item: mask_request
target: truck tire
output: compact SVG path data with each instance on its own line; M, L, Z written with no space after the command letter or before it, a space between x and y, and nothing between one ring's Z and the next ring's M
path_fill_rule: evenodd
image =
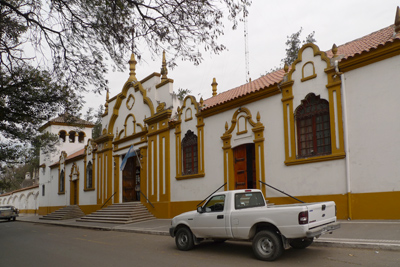
M295 249L303 249L309 246L313 243L313 238L300 238L298 239L293 239L289 241L290 246Z
M253 251L257 259L265 261L273 261L282 255L283 251L283 245L280 236L276 233L269 230L264 230L257 233L254 238L252 244Z
M194 246L194 241L192 232L186 227L183 227L178 229L175 237L175 241L176 245L179 250L186 251L191 250Z

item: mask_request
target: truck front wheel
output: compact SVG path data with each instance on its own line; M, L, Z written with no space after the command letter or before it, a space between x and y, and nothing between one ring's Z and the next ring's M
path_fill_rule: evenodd
M298 239L293 239L289 241L290 246L295 249L303 249L309 246L313 243L313 238L300 238Z
M269 261L273 261L279 257L283 252L283 246L282 241L278 234L274 232L268 230L264 230L257 233L254 238L252 243L252 247L255 255L259 260Z
M194 246L194 241L192 232L187 228L185 227L181 227L183 228L178 229L175 238L175 242L178 249L181 250L186 251L192 249Z

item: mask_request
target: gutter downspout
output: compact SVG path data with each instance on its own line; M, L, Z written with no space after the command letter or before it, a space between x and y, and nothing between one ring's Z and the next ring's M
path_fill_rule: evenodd
M335 63L335 70L337 75L340 75L341 81L341 86L342 106L343 128L344 133L344 137L345 155L346 153L345 162L346 179L348 210L348 220L352 220L352 212L351 189L351 185L350 162L350 152L348 138L349 140L348 129L347 106L346 96L345 75L343 72L339 72L338 60L336 60Z

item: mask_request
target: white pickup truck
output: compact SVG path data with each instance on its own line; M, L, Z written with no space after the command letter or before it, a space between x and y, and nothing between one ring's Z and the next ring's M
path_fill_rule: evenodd
M252 247L256 257L261 260L273 261L279 257L287 247L305 248L311 244L315 238L339 228L340 224L336 222L336 206L334 201L313 203L305 203L285 205L267 205L261 190L248 189L219 192L211 195L204 204L195 211L186 212L173 218L171 222L170 235L175 238L176 247L181 250L190 250L203 239L211 239L218 243L230 239L252 241Z

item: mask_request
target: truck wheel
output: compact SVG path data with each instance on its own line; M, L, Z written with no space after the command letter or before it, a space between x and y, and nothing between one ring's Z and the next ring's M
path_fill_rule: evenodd
M289 241L290 246L295 249L303 249L309 246L313 243L313 238L300 238L298 239L293 239Z
M13 217L13 221L17 220L16 219L16 217Z
M279 257L283 252L283 246L281 238L275 233L268 230L264 230L257 233L254 238L252 243L253 251L256 257L260 260L269 261L273 261Z
M187 228L185 227L183 227L179 229L178 230L175 237L175 242L178 249L181 250L186 251L192 249L194 246L194 241L192 232Z

